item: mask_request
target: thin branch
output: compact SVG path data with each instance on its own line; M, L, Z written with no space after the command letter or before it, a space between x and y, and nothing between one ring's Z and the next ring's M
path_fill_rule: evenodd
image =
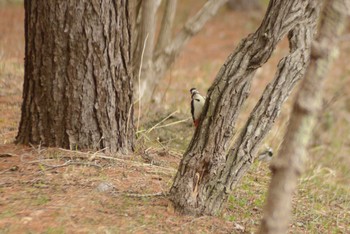
M191 119L192 119L190 116L189 118L173 122L168 124L157 126L156 126L152 129L158 129L171 126L185 122L186 122ZM141 130L137 132L136 133L136 134L146 132L149 130Z
M162 120L156 124L148 130L145 132L150 133L152 131L158 126L165 121L171 117L175 114L178 113L178 110L177 110L173 112L166 117Z

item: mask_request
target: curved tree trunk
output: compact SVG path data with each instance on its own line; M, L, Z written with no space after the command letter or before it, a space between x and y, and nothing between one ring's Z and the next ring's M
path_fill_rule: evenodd
M322 87L336 50L337 41L344 28L347 15L347 4L349 7L350 0L327 0L322 14L317 37L313 45L311 56L311 61L295 102L287 131L278 156L272 161L271 168L273 174L267 198L264 217L261 224L260 233L269 233L274 234L283 233L287 233L292 205L292 197L297 185L297 181L303 170L306 154L307 146L312 135L312 131L315 125L317 113L320 111L322 100Z
M241 42L232 55L229 56L216 78L208 93L207 101L203 110L201 122L182 160L173 185L170 191L171 199L180 212L198 215L207 214L214 215L220 212L230 193L254 160L254 156L261 142L271 128L278 115L280 108L298 79L303 75L309 60L310 45L316 22L319 4L315 3L311 0L307 1L300 0L296 1L280 0L271 1L264 19L259 29ZM263 95L251 114L241 134L230 149L231 140L235 130L235 124L242 105L248 96L252 78L256 69L261 66L268 60L277 44L289 31L290 55L282 59L278 67L279 69L273 82L266 87Z
M133 94L131 63L131 18L128 0L105 1L71 0L64 1L56 0L51 1L25 0L25 72L23 94L22 115L16 142L25 144L29 143L77 149L105 149L109 152L126 152L133 149L133 141L134 131L132 102Z

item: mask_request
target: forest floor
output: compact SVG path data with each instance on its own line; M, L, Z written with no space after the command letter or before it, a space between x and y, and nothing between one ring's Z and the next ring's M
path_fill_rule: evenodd
M270 175L267 163L256 162L229 198L227 205L220 215L213 217L209 216L195 217L177 214L165 194L169 189L184 151L192 136L194 130L190 119L189 106L189 89L195 87L203 93L207 90L225 59L242 38L256 29L263 16L263 12L234 12L223 9L187 46L158 88L156 94L162 103L140 111L140 123L135 121L138 128L135 155L106 155L99 152L81 152L35 146L25 146L13 144L17 131L20 115L23 76L24 40L23 24L25 15L21 4L0 4L0 195L0 233L253 233L258 229ZM309 159L293 201L293 217L289 233L350 233L350 66L347 57L350 51L350 40L345 36L340 43L340 56L335 62L325 88L324 106L319 117L314 139L308 150ZM266 85L272 79L279 59L288 52L288 43L284 40L274 53L270 61L259 70L253 83L251 96L247 101L239 122L241 127ZM293 94L283 109L277 122L264 143L277 151L282 141L293 98ZM182 2L177 21L178 26L201 5L204 1Z

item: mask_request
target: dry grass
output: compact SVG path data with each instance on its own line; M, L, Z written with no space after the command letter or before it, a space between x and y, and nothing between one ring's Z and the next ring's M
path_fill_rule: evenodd
M57 149L30 148L11 144L16 134L20 113L22 79L23 75L23 6L12 5L0 6L0 92L0 206L0 233L195 233L253 233L258 227L270 174L267 164L256 162L229 199L227 206L219 217L202 217L198 218L176 214L165 196L137 197L129 194L156 194L168 191L182 154L191 138L193 130L189 112L189 89L195 87L204 92L209 87L224 59L241 38L256 28L262 16L222 11L187 47L160 85L157 91L163 98L162 108L154 108L148 112L143 109L137 143L138 148L136 155L122 156L112 159L95 152L74 152ZM344 40L341 44L341 54L330 74L325 90L324 106L315 132L316 136L309 149L310 158L300 181L299 189L294 198L293 220L290 229L290 233L350 233L350 144L350 87L349 82L350 67L347 62L347 55L350 51L350 42ZM259 73L253 84L252 93L240 118L241 123L246 119L267 82L272 79L278 59L289 50L285 40L274 54L273 58ZM291 97L266 142L276 150L281 143L289 114L292 99ZM192 9L184 9L189 4L180 4L185 16L191 13Z

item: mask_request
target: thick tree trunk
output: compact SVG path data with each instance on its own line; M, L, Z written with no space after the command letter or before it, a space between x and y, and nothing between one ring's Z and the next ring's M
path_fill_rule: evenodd
M266 203L264 216L261 226L260 233L287 233L291 209L292 197L297 185L297 180L303 170L304 164L306 157L306 149L315 124L317 113L320 110L322 101L322 89L324 78L326 77L330 64L336 48L337 40L343 28L348 13L347 8L350 4L350 0L327 0L321 18L318 35L313 45L311 55L311 62L308 68L305 79L302 84L295 103L293 109L288 128L278 157L274 159L271 165L271 169L273 174Z
M227 4L230 9L238 11L243 10L254 10L261 9L261 7L260 0L229 0Z
M22 114L16 142L25 144L29 143L78 149L105 149L109 152L126 152L133 149L133 140L134 132L132 100L133 96L131 61L131 18L128 0L106 1L71 0L63 1L57 0L51 1L25 0L25 7L25 76L24 80Z
M198 127L181 163L173 185L170 191L171 198L177 208L180 212L198 215L207 214L217 214L221 209L229 194L254 160L254 156L261 142L274 123L282 104L286 99L295 83L303 74L309 58L310 45L317 14L317 5L311 1L297 1L278 0L271 1L264 19L261 25L257 31L243 40L233 54L229 56L209 91L202 115L203 120ZM279 63L279 69L273 82L268 85L264 93L251 115L244 129L231 150L229 148L234 131L234 127L241 108L249 93L251 81L256 69L267 61L280 39L291 31L289 35L291 49L291 53Z

